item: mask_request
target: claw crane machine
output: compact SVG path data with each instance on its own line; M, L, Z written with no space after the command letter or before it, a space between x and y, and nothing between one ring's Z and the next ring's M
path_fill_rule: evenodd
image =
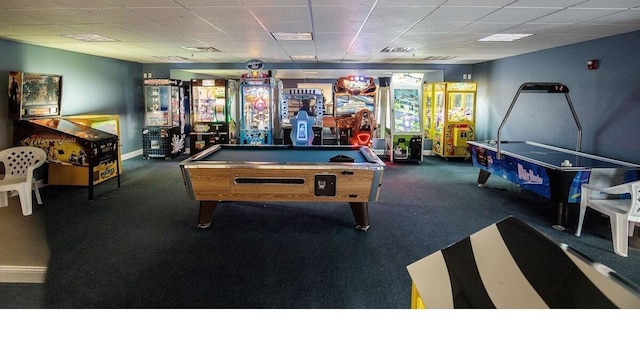
M239 143L244 144L253 145L274 144L274 135L278 131L274 129L279 125L276 119L278 116L278 96L282 87L281 82L271 77L270 73L262 73L263 63L259 60L252 60L246 63L247 68L250 72L242 75L240 82L240 91L241 115L239 129Z
M229 144L235 141L235 115L238 81L230 79L191 79L191 131L189 135L190 143L190 155L193 155L215 144Z
M430 155L432 154L433 142L432 126L434 117L434 101L433 103L434 96L433 92L434 88L432 83L424 81L423 84L423 132L424 137L423 144L423 154L426 153Z
M145 126L143 130L143 159L156 158L172 159L182 154L185 149L185 115L183 82L179 80L167 79L144 79L145 112Z
M445 158L456 157L469 158L470 154L466 142L475 140L475 110L477 86L475 82L440 82L432 84L433 104L433 112L430 132L433 140L432 150L435 154Z
M389 138L390 142L390 161L395 162L414 162L421 163L423 159L423 141L424 131L422 109L422 97L423 87L422 83L424 74L420 73L393 73L390 85L390 94L391 98L390 103L393 108L391 114L391 125Z

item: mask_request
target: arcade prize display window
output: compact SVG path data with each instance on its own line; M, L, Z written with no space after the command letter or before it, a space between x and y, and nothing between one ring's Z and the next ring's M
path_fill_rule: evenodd
M145 121L145 126L142 131L143 159L158 158L171 159L182 155L186 148L184 93L182 80L164 79L150 79L144 79Z
M191 128L189 135L189 151L192 156L213 145L236 143L235 122L237 115L238 81L228 79L192 79L190 96L191 110L190 114Z

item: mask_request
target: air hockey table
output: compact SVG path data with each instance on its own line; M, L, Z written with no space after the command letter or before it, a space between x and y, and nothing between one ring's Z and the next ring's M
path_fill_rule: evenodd
M366 231L370 225L367 203L377 201L386 164L367 146L314 146L221 144L213 146L181 162L180 166L189 197L200 202L198 221L198 228L206 228L210 227L217 204L221 201L328 202L345 202L350 205L355 221L356 229Z
M557 205L554 229L564 230L567 222L567 205L580 203L581 185L585 183L601 187L639 180L640 165L581 152L582 127L569 95L569 87L559 82L526 82L519 87L497 131L497 139L484 142L467 141L471 154L473 164L480 168L477 185L484 186L491 174L495 174L530 191L546 198ZM515 105L521 94L535 94L537 93L555 94L564 96L573 118L577 131L576 151L530 141L503 141L502 131Z
M581 184L588 183L602 186L618 184L633 181L640 179L640 165L539 143L529 141L509 142L502 141L500 151L501 157L497 157L497 142L491 141L482 142L474 141L468 141L471 151L472 163L480 169L478 179L478 186L484 186L491 175L497 175L534 193L540 195L557 204L556 222L554 228L562 230L566 222L566 204L571 203L580 203Z

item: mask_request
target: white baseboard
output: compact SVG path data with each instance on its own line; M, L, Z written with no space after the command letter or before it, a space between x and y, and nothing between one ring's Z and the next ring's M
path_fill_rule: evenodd
M46 277L47 267L27 266L0 266L0 283L44 283Z
M143 150L141 149L140 149L124 154L122 154L122 159L123 161L126 160L139 156L143 154Z

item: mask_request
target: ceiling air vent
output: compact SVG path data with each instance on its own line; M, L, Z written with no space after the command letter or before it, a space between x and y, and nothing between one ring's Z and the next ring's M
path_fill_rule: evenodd
M414 48L405 47L407 48L399 47L386 47L382 49L381 52L396 53L405 53L409 52Z

